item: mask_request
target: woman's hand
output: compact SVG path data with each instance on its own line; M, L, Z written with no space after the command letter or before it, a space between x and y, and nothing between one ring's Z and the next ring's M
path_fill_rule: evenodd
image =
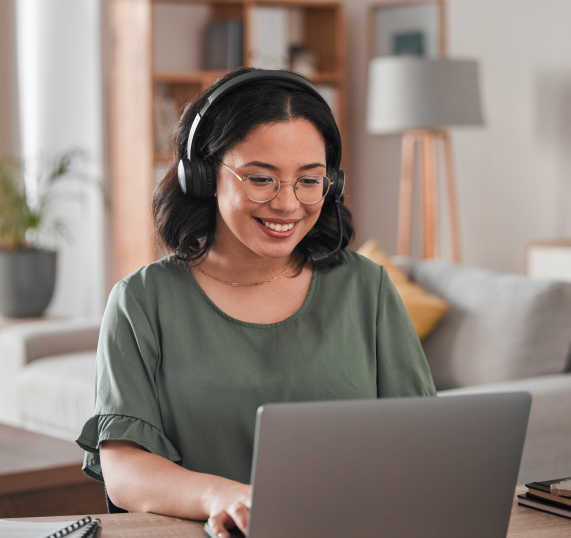
M214 533L220 538L228 538L229 534L227 530L237 526L245 535L247 532L248 520L251 501L251 486L238 483L230 483L226 481L213 489L209 496L208 503L210 516L208 520L208 524Z

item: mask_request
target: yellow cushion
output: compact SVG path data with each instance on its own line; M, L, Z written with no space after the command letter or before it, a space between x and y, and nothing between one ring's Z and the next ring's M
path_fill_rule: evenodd
M380 265L384 266L389 276L401 298L408 313L418 336L422 340L430 333L449 310L449 304L438 296L426 292L419 286L411 282L399 267L393 264L390 259L378 246L375 241L369 240L357 250L358 253Z

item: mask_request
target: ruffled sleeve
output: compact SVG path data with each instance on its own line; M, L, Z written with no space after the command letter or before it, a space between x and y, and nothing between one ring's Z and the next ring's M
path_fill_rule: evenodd
M178 451L160 429L137 418L119 415L100 415L89 418L76 441L81 448L86 451L83 470L87 475L99 481L103 482L99 454L99 446L101 442L108 440L121 440L135 442L150 452L163 457L177 463L181 461L181 457Z
M161 351L156 328L125 281L121 281L113 289L104 314L97 351L95 405L94 416L87 421L75 442L86 451L83 470L88 476L103 482L99 454L99 447L102 441L113 440L132 441L150 452L175 462L182 462L180 452L165 434L155 376L161 361Z

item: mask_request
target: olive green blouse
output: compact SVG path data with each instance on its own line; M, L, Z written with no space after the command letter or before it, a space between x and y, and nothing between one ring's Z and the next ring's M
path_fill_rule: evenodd
M82 429L76 442L86 451L84 470L92 478L103 480L97 448L103 440L129 440L190 470L218 475L245 483L250 481L256 412L260 405L271 402L281 402L434 395L435 391L428 365L407 313L384 268L348 250L346 264L327 270L315 270L308 294L301 308L289 318L274 324L247 323L228 316L213 303L197 283L188 267L170 256L140 269L117 284L110 295L102 325L97 356L95 412Z

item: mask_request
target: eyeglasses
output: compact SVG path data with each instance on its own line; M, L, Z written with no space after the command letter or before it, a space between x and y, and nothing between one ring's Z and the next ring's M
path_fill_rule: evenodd
M332 183L331 179L325 176L317 175L309 175L303 176L293 181L282 181L275 175L268 173L259 173L246 176L240 176L225 164L222 161L221 164L240 180L244 185L244 190L247 197L252 201L258 203L264 203L270 201L278 194L281 184L293 184L295 196L301 203L308 204L314 204L319 202L324 199Z

